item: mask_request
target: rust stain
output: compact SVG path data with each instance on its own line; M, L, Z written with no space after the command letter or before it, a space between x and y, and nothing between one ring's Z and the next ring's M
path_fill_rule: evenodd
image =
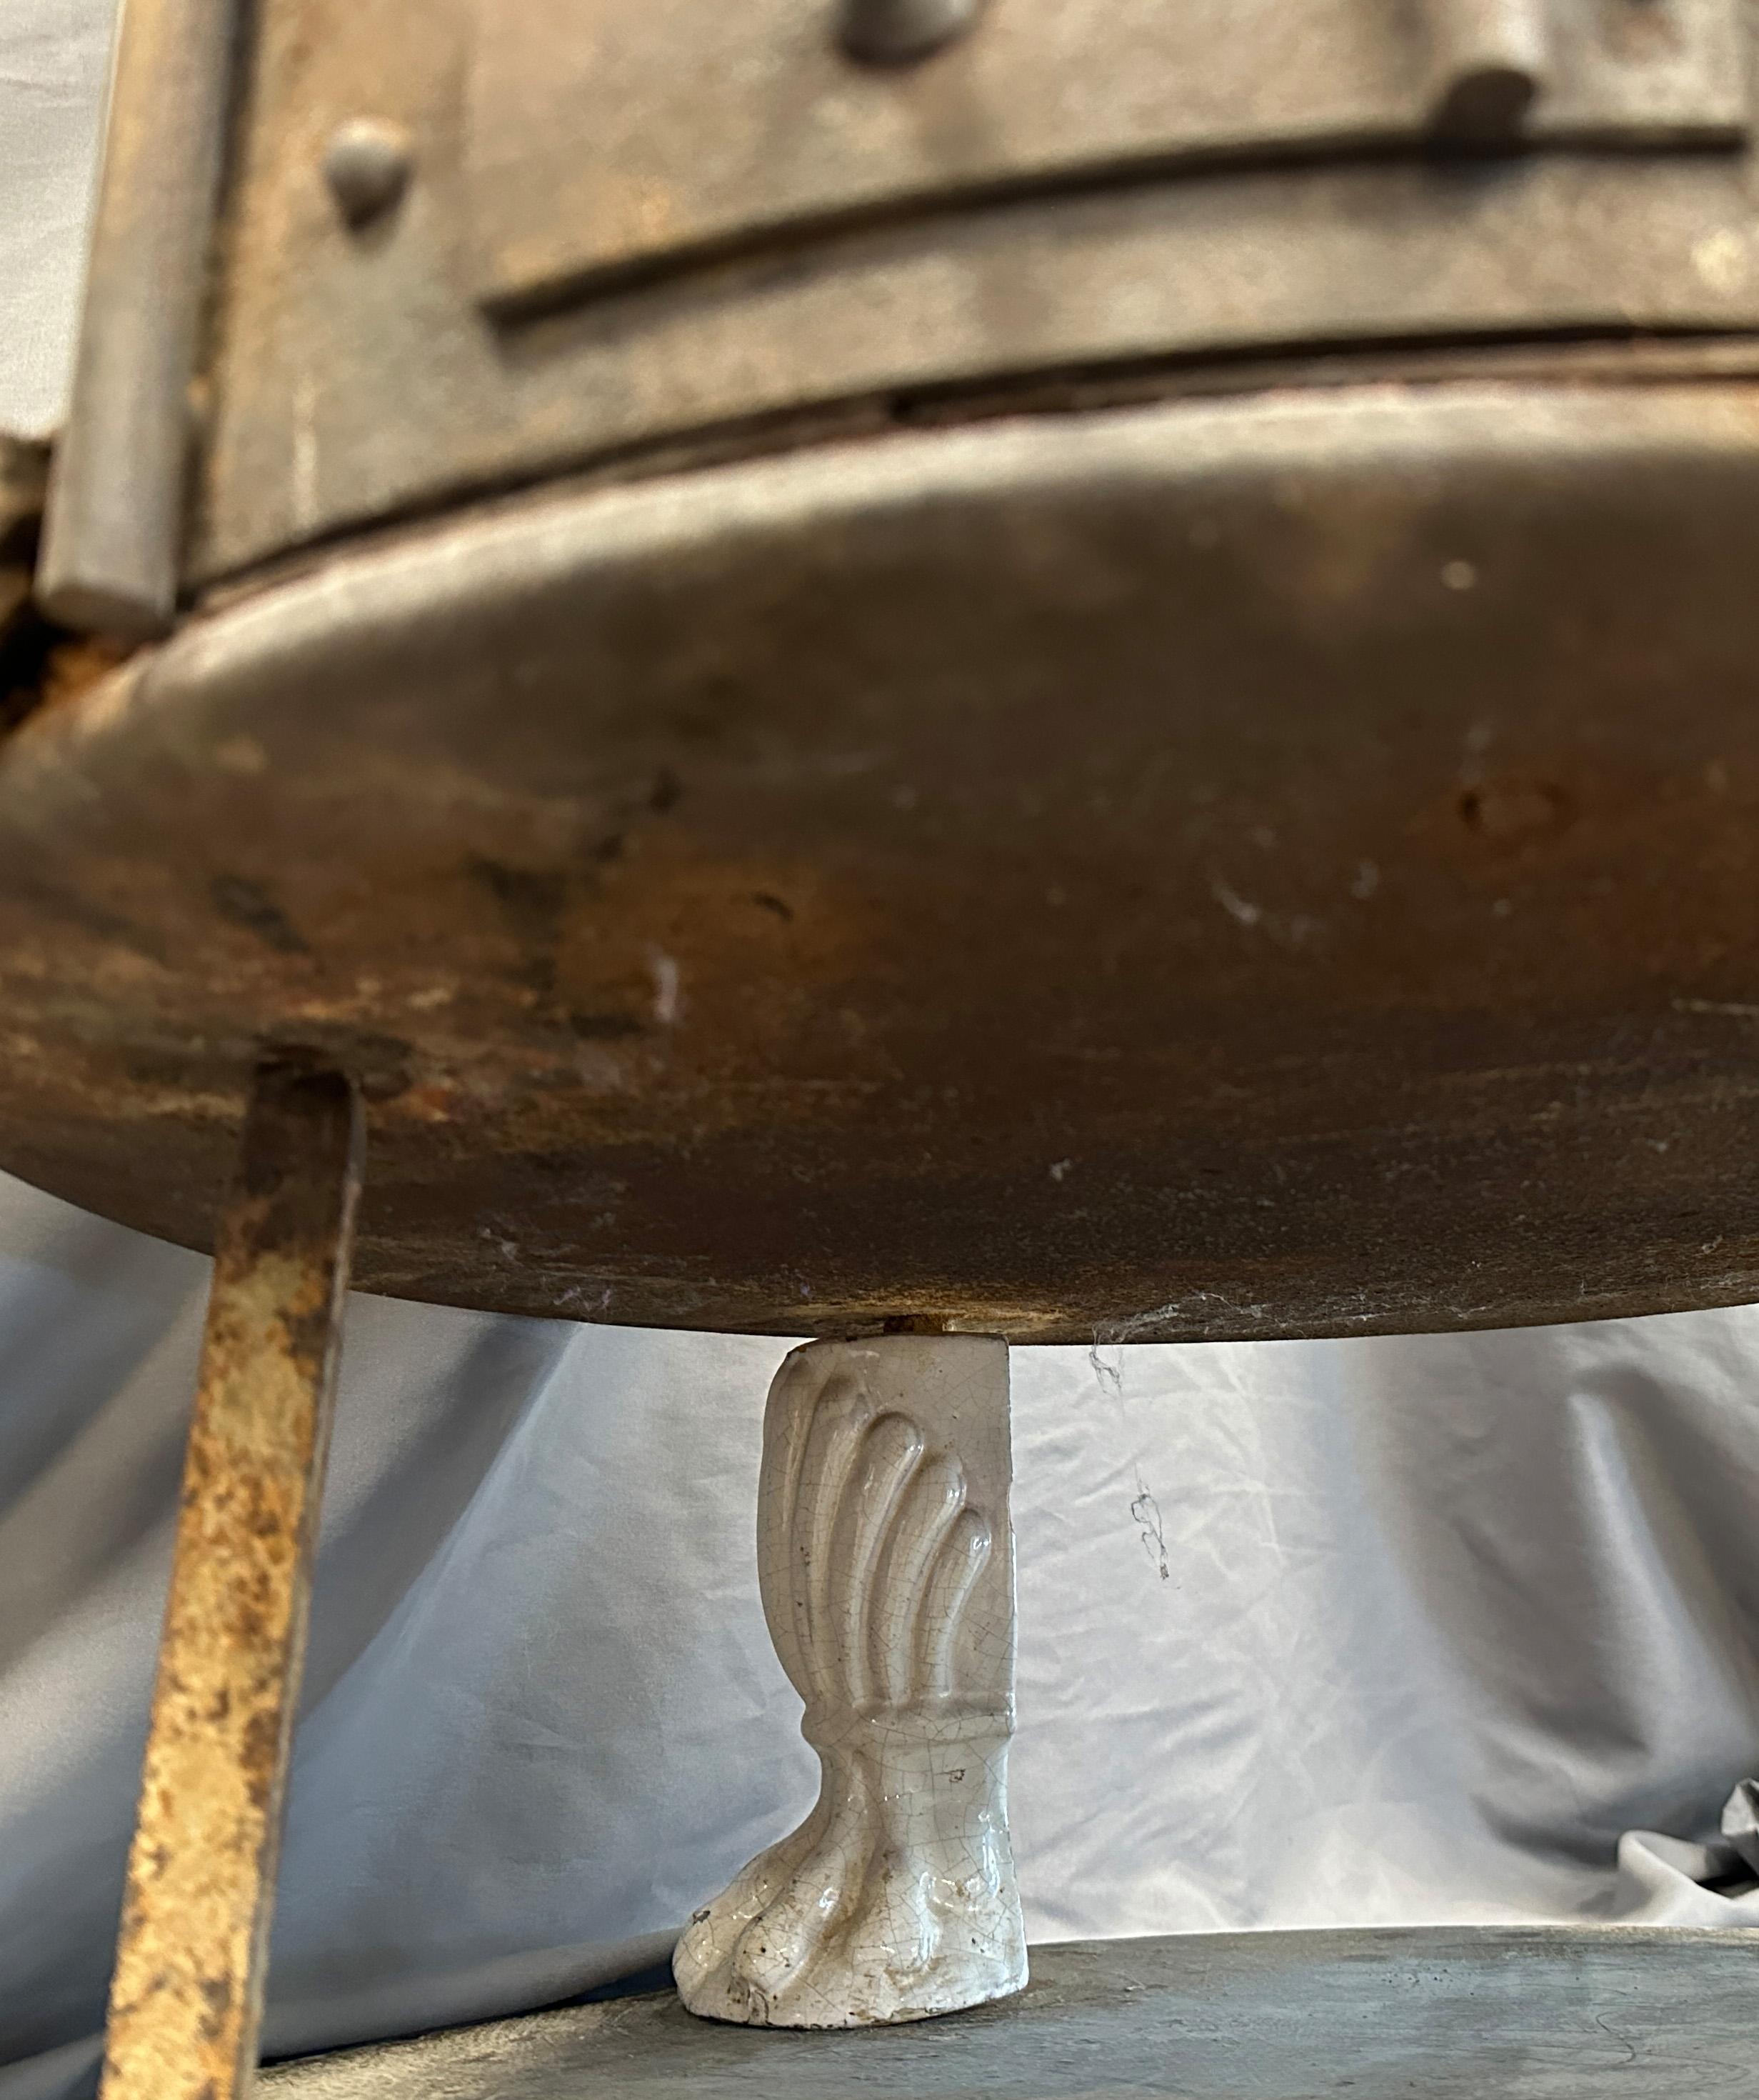
M104 2100L226 2100L246 2091L253 2076L292 1718L297 1702L348 1245L359 1180L359 1117L354 1086L337 1074L276 1065L259 1072L246 1123L237 1180L217 1253L198 1397L187 1453L177 1545L112 1991L104 2080Z
M66 637L54 642L47 651L39 691L38 706L46 709L77 701L134 654L139 646L100 638Z

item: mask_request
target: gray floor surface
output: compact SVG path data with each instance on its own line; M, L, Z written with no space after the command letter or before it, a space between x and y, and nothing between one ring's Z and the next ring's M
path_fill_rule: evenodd
M937 2021L835 2034L752 2030L694 2020L669 1991L575 2007L287 2064L264 2073L264 2100L1074 2100L1152 2094L1171 2100L1683 2100L1759 2094L1759 1944L1747 1933L1607 1928L1440 1928L1205 1935L1057 1945L1033 1950L1033 1982L1021 1997Z

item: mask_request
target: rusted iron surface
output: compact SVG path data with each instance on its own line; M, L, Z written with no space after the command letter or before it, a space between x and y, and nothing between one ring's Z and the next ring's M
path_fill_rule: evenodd
M254 2071L291 1727L298 1696L350 1238L360 1174L359 1116L352 1083L334 1073L274 1065L258 1074L246 1117L236 1181L221 1226L196 1407L187 1449L176 1551L111 1997L103 2090L104 2100L231 2100L247 2091Z
M472 8L416 0L276 0L259 12L208 368L213 413L189 554L193 580L234 574L298 544L589 464L620 471L684 443L780 446L811 438L813 416L864 414L881 429L932 400L1012 383L1312 350L1759 329L1759 178L1751 150L1670 151L1665 120L1647 151L1527 151L1493 159L1378 143L1364 158L1359 120L1392 46L1408 130L1428 94L1410 28L1458 8L1303 5L992 6L963 39L914 68L863 68L835 54L833 7L643 0L554 9L558 46L538 13L487 8L483 72L471 55ZM1625 119L1666 119L1654 67L1693 68L1694 42L1660 0L1560 0L1546 9L1553 72L1598 50L1596 95L1625 94ZM320 174L328 141L358 119L393 126L409 142L411 179L395 210L352 227ZM472 227L487 251L527 254L526 289L559 297L594 256L668 274L655 282L597 278L578 302L517 323L487 316L471 275ZM1000 195L986 179L925 204L922 181L1008 156L1043 171L1047 105L1082 133L1087 168ZM1355 112L1334 158L1286 159L1300 113L1320 125ZM1206 149L1182 171L1144 144L1178 110ZM1245 143L1227 105L1254 95L1276 122ZM999 100L998 59L1036 68L1032 95ZM1716 68L1725 120L1745 95L1746 66ZM822 110L805 91L796 62L844 82ZM776 231L775 220L828 200L832 221ZM569 102L570 82L608 99L583 113ZM964 102L947 88L966 74L991 84ZM677 42L664 30L700 8L701 24Z
M1393 1331L1660 1310L1758 1296L1759 735L1750 611L1759 558L1759 387L1557 385L1354 389L981 425L511 505L359 552L223 611L0 748L0 1163L129 1222L194 1242L206 1232L257 1042L329 1048L360 1070L375 1132L358 1277L367 1287L452 1302L637 1323L829 1334L932 1315L1033 1339Z

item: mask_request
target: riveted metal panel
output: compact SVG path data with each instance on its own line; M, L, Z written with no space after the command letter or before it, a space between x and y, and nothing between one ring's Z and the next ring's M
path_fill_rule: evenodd
M1739 135L1747 115L1731 0L1500 0L1528 33L1455 39L1453 17L1478 23L1474 0L1433 0L1408 7L1325 0L991 0L965 37L912 67L856 64L835 39L833 10L809 0L527 0L514 34L500 0L475 0L465 123L471 269L475 290L492 306L509 307L699 253L956 197L1100 178L1171 164L1360 152L1421 141L1444 111L1455 68L1493 62L1498 43L1514 42L1535 77L1519 135L1533 143L1724 143Z

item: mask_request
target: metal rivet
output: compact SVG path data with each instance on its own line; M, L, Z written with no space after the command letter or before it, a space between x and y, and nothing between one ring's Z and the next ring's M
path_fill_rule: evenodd
M401 126L382 118L359 117L346 121L333 134L324 155L323 172L338 209L350 226L359 227L382 214L399 201L407 184L411 170L411 148L408 134Z
M1434 135L1444 143L1467 148L1495 150L1518 144L1526 114L1545 86L1547 60L1545 20L1538 0L1431 0L1439 77L1432 119Z
M897 64L917 59L963 33L973 22L981 0L841 0L837 35L849 55L869 62Z

